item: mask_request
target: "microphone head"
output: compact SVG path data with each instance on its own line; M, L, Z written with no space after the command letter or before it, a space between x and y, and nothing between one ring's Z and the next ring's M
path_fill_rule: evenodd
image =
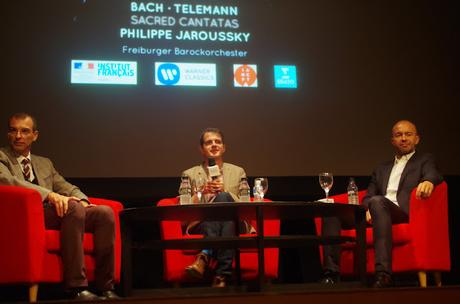
M216 163L215 159L211 158L209 158L208 161L208 169L209 175L213 180L217 178L217 177L221 175L220 169L216 164Z

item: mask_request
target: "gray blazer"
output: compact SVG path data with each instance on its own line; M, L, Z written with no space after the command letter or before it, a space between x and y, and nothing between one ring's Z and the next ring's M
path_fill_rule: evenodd
M238 166L228 163L223 163L222 170L223 179L224 187L224 192L230 193L235 201L239 201L238 195L239 185L241 178L246 176L244 169ZM207 172L203 165L197 165L183 172L182 174L188 176L192 182L199 177L204 177L202 178L207 179Z
M10 147L0 148L0 185L10 185L19 186L35 190L39 192L43 201L45 200L50 192L55 192L67 196L73 196L87 200L87 196L76 186L69 183L56 171L50 159L35 155L31 155L31 162L33 171L38 183L38 185L32 183L25 180L23 174L21 165L17 161L15 153L11 149Z
M443 178L437 170L433 156L431 154L415 152L414 154L407 163L401 175L397 193L397 200L399 205L406 214L409 214L409 204L411 192L420 182L429 181L436 185L442 182ZM393 160L385 162L376 168L371 178L367 193L363 200L363 204L366 205L366 201L371 197L375 195L386 195L386 192L392 168L394 163L394 158Z

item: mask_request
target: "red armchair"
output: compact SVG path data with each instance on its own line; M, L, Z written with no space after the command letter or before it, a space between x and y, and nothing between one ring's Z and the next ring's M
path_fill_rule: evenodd
M194 281L186 275L184 268L194 262L195 256L200 251L196 250L165 250L163 255L164 265L164 277L165 281L177 284L181 282L189 282ZM256 279L258 272L257 249L240 249L240 262L241 276L243 280L251 280ZM192 238L201 238L204 236L198 235L183 235L180 221L160 221L161 238L165 240ZM264 248L265 266L265 275L266 279L275 279L278 275L278 266L279 248ZM279 236L280 232L280 220L264 220L264 234L267 236ZM159 201L157 206L178 205L178 198L167 198ZM256 228L256 220L249 223Z
M393 272L418 272L420 287L427 287L427 272L433 272L437 287L441 285L441 277L440 272L445 271L450 271L450 256L448 222L448 213L447 184L444 182L437 186L429 199L424 200L420 200L415 197L415 188L412 192L410 202L409 219L409 223L397 224L393 225ZM350 275L354 273L354 245L347 244L342 247L341 262L341 272L345 275ZM367 270L370 274L374 272L374 256L372 232L372 227L366 229L367 251ZM343 203L347 202L347 193L330 197L337 203ZM342 230L342 235L351 236L355 235L354 230ZM317 232L321 233L321 220L316 218L316 224ZM359 201L361 202L367 191L359 191Z
M0 243L2 247L0 254L0 284L29 284L29 302L37 302L38 283L57 283L62 282L62 268L60 254L59 230L45 230L43 206L39 193L34 190L13 186L0 186ZM115 279L118 283L120 279L121 255L121 244L118 213L124 208L120 202L95 198L90 198L91 203L98 205L109 205L113 210L115 215L116 227L115 254ZM84 239L85 262L89 281L94 279L95 262L92 256L93 248L92 234L85 232Z

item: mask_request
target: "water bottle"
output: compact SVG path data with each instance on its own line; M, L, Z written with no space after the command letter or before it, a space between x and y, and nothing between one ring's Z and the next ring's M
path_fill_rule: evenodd
M347 188L348 198L348 203L351 204L358 205L359 203L358 192L358 188L355 182L354 178L350 178L349 183Z
M263 188L261 184L261 182L258 178L257 180L256 178L253 189L253 193L254 201L263 201L263 195L264 197Z
M250 202L250 188L246 177L242 177L240 181L239 188L239 195L238 195L241 202Z
M179 190L179 201L180 205L182 205L191 204L192 202L191 196L192 190L191 186L190 179L189 177L185 175L181 177L181 182Z

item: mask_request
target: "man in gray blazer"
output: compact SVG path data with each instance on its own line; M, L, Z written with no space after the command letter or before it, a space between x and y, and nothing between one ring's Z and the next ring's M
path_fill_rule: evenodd
M40 195L44 203L44 211L46 228L60 230L61 234L61 250L64 272L64 285L70 296L78 300L95 300L103 298L119 298L113 291L114 265L114 239L115 235L114 214L110 207L92 205L85 194L77 187L67 182L55 169L50 159L35 155L30 153L32 145L38 138L38 130L35 118L26 113L16 113L9 118L7 138L9 142L9 147L0 148L0 185L12 185L36 190ZM82 235L86 231L93 232L96 263L95 278L96 287L101 296L100 297L87 290L88 284L84 262L83 241Z
M241 178L246 177L244 169L235 165L223 162L223 156L226 149L222 132L218 129L214 128L208 128L203 131L200 138L200 150L204 160L201 164L193 167L183 172L183 175L187 175L194 184L200 177L206 181L203 192L203 196L206 197L207 202L229 202L238 201L238 189ZM232 262L235 253L233 249L219 249L217 250L204 250L197 256L196 261L185 269L188 274L195 277L202 278L204 274L210 258L214 257L217 262L212 287L225 287L229 276L232 274ZM196 221L189 223L186 227L186 233L197 234L202 234L206 237L227 236L235 236L235 225L233 221ZM220 175L211 177L208 168L210 159L215 160L215 165L219 167ZM196 203L200 200L195 192L192 197L192 201ZM247 225L245 229L251 229Z
M411 121L403 120L396 123L392 129L391 142L395 149L396 153L395 157L391 160L383 163L374 170L367 192L362 204L368 208L366 218L373 228L373 234L375 254L375 280L373 287L379 288L392 286L392 224L408 222L409 218L409 205L411 192L415 187L417 197L422 199L430 196L435 186L442 182L443 178L437 169L432 155L414 151L420 140L416 127ZM321 283L335 284L339 279L340 246L323 246L324 264L324 276ZM336 217L323 218L322 235L339 235L341 227L348 228L350 223L341 223Z

